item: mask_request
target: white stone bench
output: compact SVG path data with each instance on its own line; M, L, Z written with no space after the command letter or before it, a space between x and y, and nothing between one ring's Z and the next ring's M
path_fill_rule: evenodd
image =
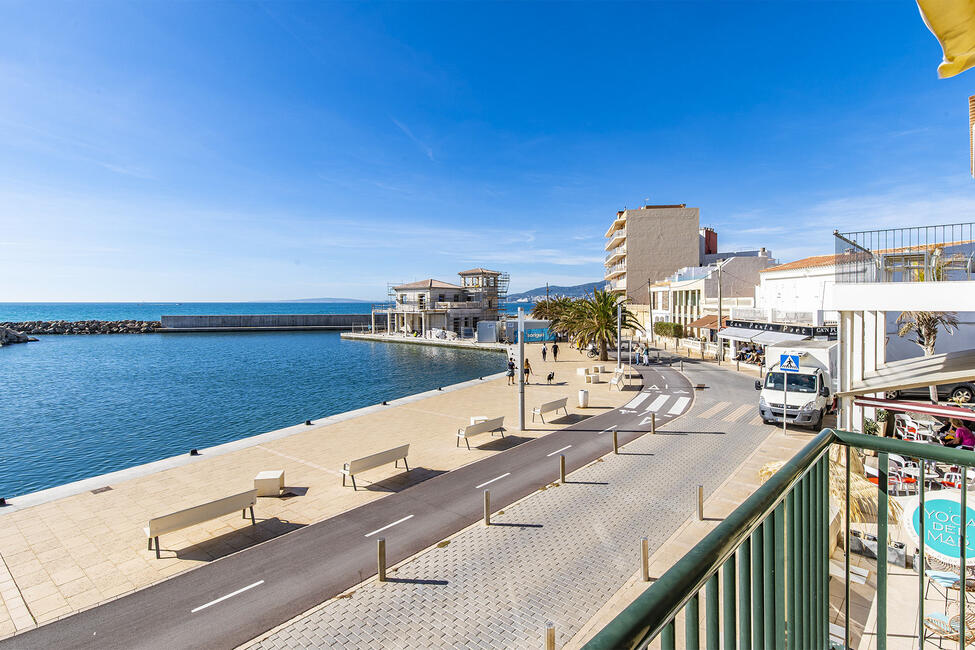
M605 372L605 366L603 365L596 365L592 366L592 373L598 374L604 372Z
M577 375L582 376L586 376L590 374L590 368L581 367L576 369Z
M587 374L585 378L585 382L594 384L603 383L599 374Z
M568 416L567 407L567 396L559 399L544 403L532 410L532 421L534 422L536 414L540 417L543 423L545 423L544 414L549 412L553 412L562 409Z
M391 462L398 468L398 460L403 458L406 471L410 471L408 466L407 459L409 448L409 444L401 446L350 461L344 464L342 471L342 485L345 486L345 477L349 475L353 484L354 490L357 490L354 475L363 471L369 470Z
M252 525L256 524L253 508L256 502L257 489L247 491L165 515L149 519L148 526L144 529L148 538L148 550L152 550L155 543L156 558L160 558L159 535L173 532L229 514L240 509L245 519L249 508Z
M484 433L499 431L503 439L504 436L503 416L490 419L463 427L459 428L457 433L456 446L459 446L460 439L464 439L468 449L470 449L469 438L470 437Z

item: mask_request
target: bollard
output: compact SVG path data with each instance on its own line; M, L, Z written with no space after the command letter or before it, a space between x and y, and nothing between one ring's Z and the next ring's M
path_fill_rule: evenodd
M386 582L386 559L385 538L379 538L377 541L378 569L377 582Z
M683 364L683 359L680 359L680 364L679 368L682 373L684 369Z
M619 454L618 435L618 427L614 426L613 431L613 444L614 454Z
M560 480L562 484L566 483L566 463L564 454L559 456L560 462Z
M704 521L704 498L703 485L698 485L698 519Z
M740 360L736 360L736 371L740 371Z
M648 537L642 537L641 540L642 575L642 582L650 582L649 571L649 552Z
M545 642L545 646L546 650L555 650L556 644L555 627L553 622L547 622L545 635L546 637Z
M484 526L490 526L490 490L484 490Z
M655 414L653 411L651 414L651 432L652 434L656 434L656 427Z

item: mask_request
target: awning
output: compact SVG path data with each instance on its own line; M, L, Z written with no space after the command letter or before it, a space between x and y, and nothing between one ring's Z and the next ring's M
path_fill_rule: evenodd
M706 315L690 323L685 327L694 328L717 329L717 315ZM722 320L724 324L727 324L728 317L724 317Z
M760 331L743 328L731 327L726 327L719 331L717 335L720 338L742 341L751 341Z
M751 342L766 345L773 345L786 342L791 342L809 339L808 336L797 334L772 331L763 331L753 338Z
M859 398L854 400L854 405L884 409L889 411L921 413L944 418L956 418L964 420L975 420L975 411L966 407L935 404L928 404L916 402L875 398Z
M900 361L890 362L879 370L869 373L850 390L839 392L837 396L865 395L890 391L969 381L975 381L975 349L946 353L923 357L917 357Z

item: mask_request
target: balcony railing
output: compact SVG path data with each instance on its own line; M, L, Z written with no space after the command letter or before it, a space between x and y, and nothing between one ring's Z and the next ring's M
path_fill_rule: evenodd
M841 283L957 281L972 280L975 275L975 222L841 233L834 230L836 282Z
M836 591L843 590L842 647L850 647L850 507L850 449L878 451L877 536L882 550L887 541L892 455L917 459L920 513L925 511L925 469L929 461L957 466L962 477L975 463L974 452L935 445L826 429L819 434L590 641L585 649L643 648L659 636L662 650L672 650L676 645L676 619L682 611L684 646L697 649L702 635L706 638L706 647L806 649L830 647L830 488L845 490L844 517L844 579L834 584ZM888 624L887 609L888 557L880 550L876 566L876 648L886 649ZM916 591L898 596L918 599L915 648L924 646L924 621L925 562L920 561ZM971 521L950 531L943 527L930 531L932 539L957 538L959 567L966 567L966 530ZM962 648L975 634L967 623L953 627ZM960 478L962 489L947 488L960 496L957 511L968 513L966 481ZM926 515L920 517L919 558L927 558L925 523ZM956 594L960 622L966 620L966 588ZM841 446L834 462L838 471L831 471L830 446ZM704 594L704 625L701 620L701 590ZM949 521L956 514L937 512Z
M606 255L605 259L605 263L608 263L615 258L624 256L626 253L626 246L622 245L617 247L613 249Z

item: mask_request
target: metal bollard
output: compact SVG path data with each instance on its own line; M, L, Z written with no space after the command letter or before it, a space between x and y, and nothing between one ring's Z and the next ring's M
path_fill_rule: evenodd
M545 646L546 650L555 650L556 644L555 627L553 622L546 622L545 641Z
M380 582L386 582L386 555L385 538L380 538L377 540L378 572L377 580Z
M736 360L736 371L740 371L740 360Z
M684 369L683 359L680 359L680 363L679 368L682 373Z
M484 522L485 526L490 526L490 490L484 490Z
M614 454L619 454L618 435L618 427L613 427L613 446Z
M653 411L651 414L651 432L652 434L656 434L656 421L655 414Z
M649 582L650 579L649 574L649 551L648 538L644 536L641 540L642 575L643 582Z
M564 455L559 455L560 463L560 482L564 484L566 481L566 461Z
M704 498L703 485L698 485L698 516L699 520L704 520Z

